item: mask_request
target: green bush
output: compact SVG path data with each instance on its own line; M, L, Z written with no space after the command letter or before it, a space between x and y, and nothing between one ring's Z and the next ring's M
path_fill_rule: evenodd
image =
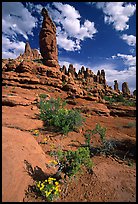
M86 170L91 170L93 164L90 157L90 151L88 147L81 147L77 149L79 150L74 151L68 150L70 151L63 151L59 150L57 153L57 158L59 166L58 172L59 171L65 174L65 176L71 177L75 175L79 172L81 171L82 166L84 166L88 169Z
M69 110L64 108L64 106L67 104L64 102L62 102L60 98L56 99L56 100L52 98L51 99L47 101L43 98L41 98L40 103L40 119L42 119L45 123L45 125L50 125L56 127L58 131L59 131L64 134L66 134L71 131L76 130L77 127L81 126L83 122L83 118L81 116L80 112L79 112L76 110Z
M103 99L107 101L109 101L110 105L111 104L115 102L120 102L123 104L121 105L131 106L135 106L136 105L135 101L129 100L130 99L125 99L122 94L118 95L114 95L111 97L107 96L103 96Z
M86 146L87 144L90 148L91 146L91 137L95 134L99 134L100 136L100 138L103 144L104 144L105 140L106 128L101 127L101 125L100 124L96 124L96 127L92 130L87 130L85 134L84 135L86 139L85 143L86 141Z

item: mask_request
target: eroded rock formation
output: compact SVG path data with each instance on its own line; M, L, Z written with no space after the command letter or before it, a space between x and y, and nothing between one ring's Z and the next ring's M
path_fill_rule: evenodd
M48 66L53 67L59 67L58 62L58 53L56 37L56 27L52 20L49 16L47 11L44 7L41 12L41 13L43 17L43 21L41 30L39 36L40 52L43 58L43 63Z
M38 50L36 49L31 49L29 42L26 42L25 46L25 50L23 54L19 54L21 55L18 57L17 56L17 60L26 60L24 59L31 60L37 60L42 58L42 57Z
M118 84L117 80L114 80L114 90L118 92L119 91Z
M125 81L122 85L122 91L124 95L130 95L130 91L128 87L128 83L126 82Z

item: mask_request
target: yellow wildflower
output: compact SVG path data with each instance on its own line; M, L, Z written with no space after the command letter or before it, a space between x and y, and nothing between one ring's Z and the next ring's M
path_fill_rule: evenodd
M52 163L50 164L56 165L59 163L55 160L52 160L48 162Z
M45 191L46 197L48 197L51 193L52 192Z
M55 178L49 177L48 180L48 182L51 181L57 180Z
M59 185L59 182L56 181L55 184L56 186Z
M43 190L45 186L44 185L40 185L43 187L40 187L40 191L42 191Z
M53 149L55 148L55 145L53 144L50 145L52 150Z

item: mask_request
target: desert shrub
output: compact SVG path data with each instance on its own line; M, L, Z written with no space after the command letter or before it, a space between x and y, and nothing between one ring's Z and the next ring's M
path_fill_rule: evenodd
M57 130L64 134L66 134L70 131L77 130L75 129L82 125L83 121L83 119L79 111L75 110L69 110L64 108L64 106L67 104L64 102L62 102L60 98L56 99L51 98L51 99L47 101L42 98L41 97L40 104L40 119L42 119L45 123L45 124L53 126L57 128Z
M45 199L45 197L47 201L52 201L57 198L60 194L60 185L58 181L57 182L56 178L50 177L49 178L43 181L37 181L36 184L36 192Z
M136 104L136 102L134 101L129 100L125 100L123 103L123 105L128 106L135 106Z
M103 98L104 100L109 102L111 105L114 101L115 103L115 99L111 97L105 95L104 97L103 95Z
M102 127L101 126L100 124L96 124L96 127L92 130L86 130L86 131L84 135L86 139L85 141L86 145L89 145L87 146L91 147L91 137L95 134L99 134L100 136L100 138L103 144L104 144L105 140L106 128Z
M41 94L39 95L40 99L46 99L47 98L47 94Z
M135 101L133 101L129 99L124 98L122 94L118 95L114 95L111 97L107 96L103 96L103 99L107 101L109 101L110 105L111 104L115 102L120 102L123 104L121 105L131 106L135 106L136 105Z
M77 151L70 151L72 150L65 151L59 150L53 155L55 155L58 162L58 167L59 165L58 172L62 172L65 176L72 177L76 175L77 173L81 171L82 167L82 166L86 167L88 171L91 171L93 164L90 157L90 151L88 147L81 147L76 150Z
M128 128L136 127L136 122L129 122L128 124L123 126L123 127Z

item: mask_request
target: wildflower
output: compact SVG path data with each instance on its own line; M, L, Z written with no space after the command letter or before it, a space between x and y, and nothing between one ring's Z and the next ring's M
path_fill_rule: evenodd
M49 182L56 180L55 178L49 177L48 179L48 183Z
M52 160L48 162L52 163L50 164L56 165L59 163L55 160Z
M46 197L48 197L51 193L51 191L47 192L49 191L45 191Z
M53 144L50 145L52 150L53 149L55 148L55 145Z
M37 184L37 187L40 188L41 181L40 183L40 180Z
M38 136L39 134L39 130L34 130L33 133L34 135Z
M56 186L59 185L59 182L56 181L55 184Z

